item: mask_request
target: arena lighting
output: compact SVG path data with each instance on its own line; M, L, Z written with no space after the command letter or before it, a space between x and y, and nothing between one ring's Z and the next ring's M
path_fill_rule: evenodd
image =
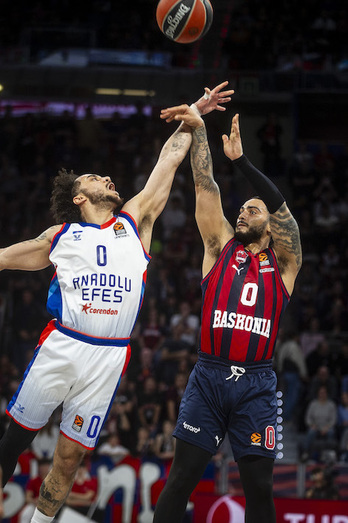
M1 83L0 86L0 93L4 88L2 84Z
M121 89L103 88L97 88L96 90L96 94L107 95L120 95L122 94L122 90Z
M122 95L127 96L145 96L143 97L151 96L151 97L155 96L156 92L154 90L150 90L130 89L126 89L102 88L97 88L95 92L96 94L101 95L109 95L118 96Z

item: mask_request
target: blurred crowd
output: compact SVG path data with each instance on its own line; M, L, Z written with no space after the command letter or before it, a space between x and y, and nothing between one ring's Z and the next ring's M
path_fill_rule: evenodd
M24 5L16 0L3 0L0 18L0 37L3 45L0 57L3 61L16 59L16 54L9 51L12 47L28 46L30 50L30 60L37 61L54 50L70 47L86 48L91 47L124 50L169 51L172 55L172 65L192 68L204 64L205 68L227 67L231 69L277 69L282 71L297 70L338 70L347 68L348 53L346 36L348 28L347 6L345 0L309 0L305 3L298 0L288 0L276 3L271 0L247 0L231 2L225 1L213 2L214 20L212 28L198 45L203 47L202 56L198 57L197 48L177 45L162 35L157 26L155 16L157 1L139 0L134 3L113 2L109 0L75 0L73 7L68 0L33 1ZM23 61L24 55L19 55Z

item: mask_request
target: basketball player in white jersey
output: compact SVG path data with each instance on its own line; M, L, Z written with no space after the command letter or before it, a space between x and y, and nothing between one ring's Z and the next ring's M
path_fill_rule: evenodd
M124 204L110 177L93 174L76 175L62 170L55 180L51 201L51 209L58 225L51 227L35 239L22 242L0 250L0 270L9 269L32 271L43 269L53 263L55 270L49 289L47 304L48 311L55 317L42 333L32 361L25 372L23 380L7 408L7 412L11 419L9 427L0 442L0 461L3 486L12 475L19 455L25 450L59 405L63 406L60 436L55 451L52 469L43 482L37 507L31 522L36 523L50 522L64 502L70 490L78 466L86 452L94 448L114 397L121 377L130 358L130 336L142 304L153 225L166 204L176 171L191 146L191 130L204 124L198 113L205 114L215 109L224 110L219 104L228 102L233 91L221 91L228 83L224 82L195 103L199 110L191 128L183 123L164 145L157 162L143 190Z

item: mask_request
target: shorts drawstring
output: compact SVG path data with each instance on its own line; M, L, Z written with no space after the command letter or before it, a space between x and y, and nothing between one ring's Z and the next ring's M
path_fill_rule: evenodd
M226 380L232 379L234 376L236 382L245 372L246 371L245 368L232 365L230 368L232 373L231 376L227 377Z

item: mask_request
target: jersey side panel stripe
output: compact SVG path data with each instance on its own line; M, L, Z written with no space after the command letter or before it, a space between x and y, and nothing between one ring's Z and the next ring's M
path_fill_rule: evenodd
M247 361L256 361L261 359L258 355L259 350L260 346L263 348L265 344L265 338L261 337L252 336L250 332L250 338L247 353ZM265 294L265 289L264 280L259 273L258 286L258 294L255 306L254 313L253 313L255 318L264 318L264 308L265 300L260 298L264 298Z
M273 250L270 250L270 258L272 266L275 268L275 272L272 273L273 279L273 287L276 291L277 297L277 308L275 312L274 321L273 325L277 326L271 330L270 342L269 345L268 352L263 355L268 359L272 357L275 343L278 332L279 331L280 319L281 316L285 310L290 298L288 293L284 285L283 281L279 272L278 264Z
M229 298L228 302L226 306L227 310L236 311L238 306L241 294L247 274L248 270L245 265L243 269L240 274L235 273L229 288L230 288ZM222 338L223 348L223 352L222 356L227 359L235 359L239 360L235 350L232 356L231 352L231 348L233 345L233 339L235 332L234 328L220 328L223 332ZM239 345L237 350L241 351L242 349L241 345ZM245 360L245 353L240 357ZM232 276L232 269L230 269L230 273Z
M213 312L215 309L218 298L218 289L214 293L214 287L211 283L213 278L219 278L222 268L221 260L220 259L218 265L215 265L213 274L210 274L209 279L205 279L202 284L202 317L201 334L200 347L201 351L211 354L215 354L214 341L214 334L211 325L213 321ZM204 345L201 340L206 340ZM218 285L221 284L220 279ZM209 346L208 345L208 340L210 341Z

